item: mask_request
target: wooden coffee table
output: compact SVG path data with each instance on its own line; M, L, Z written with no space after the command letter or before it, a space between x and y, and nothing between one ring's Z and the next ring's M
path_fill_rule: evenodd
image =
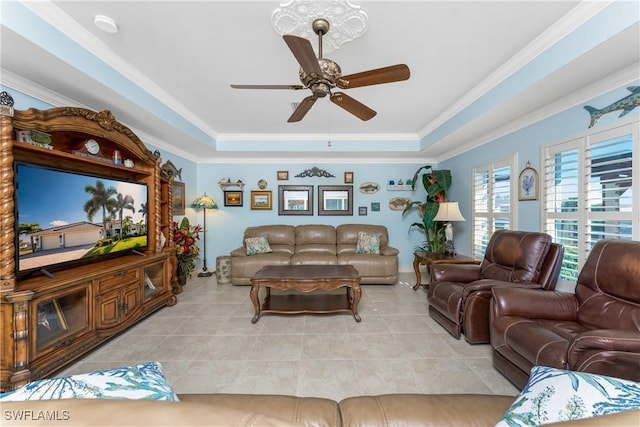
M251 321L255 324L262 313L292 314L311 313L318 314L343 312L347 311L352 312L356 321L360 322L361 318L357 312L357 308L361 297L360 279L359 272L351 265L287 265L285 266L266 266L259 270L251 280L250 298L255 308L255 314ZM303 293L298 295L271 295L271 289L282 290L295 290ZM323 294L319 293L309 294L313 291L331 291L342 287L346 287L346 297L342 294ZM261 287L266 287L266 296L261 305L259 299L259 291Z

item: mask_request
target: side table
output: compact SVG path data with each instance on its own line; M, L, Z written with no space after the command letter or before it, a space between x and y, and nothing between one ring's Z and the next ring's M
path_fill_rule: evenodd
M441 264L480 264L480 261L470 257L458 254L453 255L442 253L420 252L415 252L413 265L417 280L417 281L413 288L415 290L420 288L422 279L420 271L420 264L425 265L430 279L431 269L432 265Z

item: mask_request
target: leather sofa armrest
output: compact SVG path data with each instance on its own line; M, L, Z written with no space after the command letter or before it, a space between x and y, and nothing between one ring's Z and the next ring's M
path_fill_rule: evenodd
M510 286L492 288L492 311L494 318L505 316L516 316L530 318L574 321L577 317L578 303L574 294L556 291L551 291Z
M439 282L456 282L469 283L481 279L481 275L480 266L476 265L458 264L436 264L431 266L431 279L432 283Z
M491 298L491 293L489 292L495 287L515 287L533 289L541 289L541 285L539 283L525 282L516 283L507 281L491 279L482 279L470 283L464 286L463 293L463 299L472 294L477 294L481 291L490 291L488 292L483 292L486 296L486 298Z
M243 246L230 251L230 255L233 257L243 256L247 256L246 252L246 248Z
M640 353L640 334L636 331L631 331L615 329L598 329L585 332L574 337L571 341L568 350L569 359L575 353L582 353L589 350L595 350L618 351L636 353Z
M397 248L388 246L385 246L380 248L380 255L387 256L396 256L399 254L399 250Z

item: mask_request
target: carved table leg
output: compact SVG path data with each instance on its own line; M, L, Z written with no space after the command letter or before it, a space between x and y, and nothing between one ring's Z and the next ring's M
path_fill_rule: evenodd
M413 290L416 290L420 288L421 284L421 280L420 263L420 259L415 255L414 254L414 259L413 266L415 274L417 279L416 283L413 287Z
M259 285L253 284L252 284L250 292L250 298L254 306L255 310L255 314L251 321L253 325L254 324L258 321L260 314L259 292Z
M355 319L358 322L362 321L360 316L357 312L358 305L361 298L361 289L359 284L356 284L356 285L352 287L353 295L353 300L351 304L352 311Z

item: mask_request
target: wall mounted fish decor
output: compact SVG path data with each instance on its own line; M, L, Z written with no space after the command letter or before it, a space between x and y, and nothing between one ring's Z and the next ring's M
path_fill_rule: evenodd
M590 106L583 106L589 113L591 117L589 128L595 125L601 116L608 113L619 110L623 110L619 117L622 117L633 110L635 107L640 106L640 86L631 86L626 88L631 92L631 94L617 101L602 109L597 109Z

